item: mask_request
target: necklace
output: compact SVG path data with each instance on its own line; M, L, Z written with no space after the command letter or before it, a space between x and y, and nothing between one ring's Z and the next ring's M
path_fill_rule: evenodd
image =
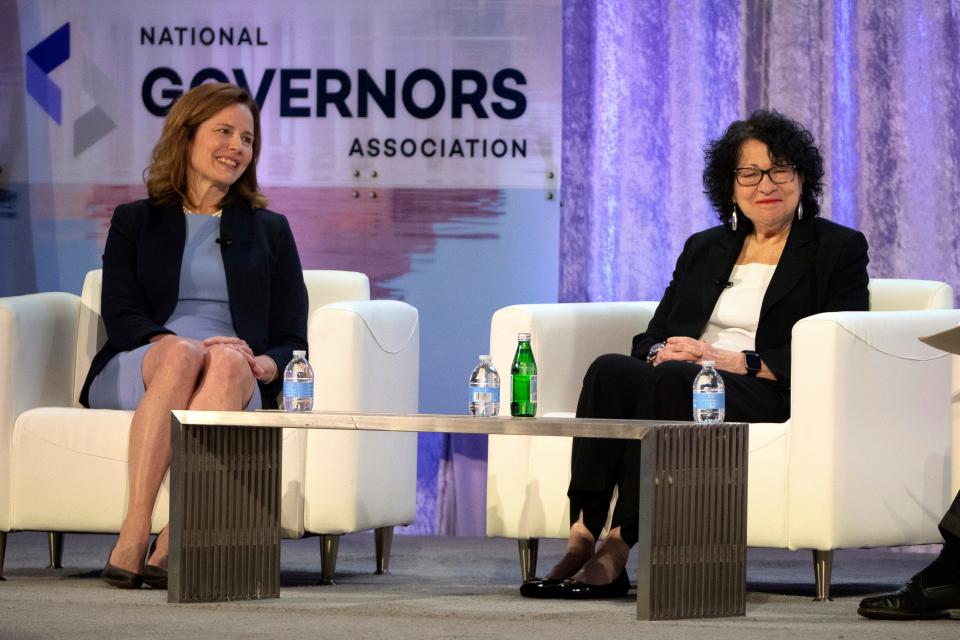
M192 211L187 208L186 205L182 205L182 209L185 214L208 215L215 217L221 217L223 213L223 209L221 208L216 211L209 214L204 214Z

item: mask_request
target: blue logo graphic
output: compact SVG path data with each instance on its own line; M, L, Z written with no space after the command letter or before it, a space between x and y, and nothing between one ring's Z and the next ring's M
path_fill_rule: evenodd
M28 93L50 116L56 123L61 124L61 90L47 75L70 57L70 23L65 24L27 52L26 61L26 88Z
M62 90L49 77L49 73L71 58L69 21L27 52L25 63L27 92L59 126L62 121ZM73 140L73 156L78 156L117 127L111 114L119 114L119 101L113 83L104 72L85 56L80 56L81 73L83 90L95 99L96 104L74 121Z

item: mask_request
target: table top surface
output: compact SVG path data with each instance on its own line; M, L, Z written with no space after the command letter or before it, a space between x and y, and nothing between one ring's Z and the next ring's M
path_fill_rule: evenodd
M172 412L174 425L294 428L376 431L429 432L518 435L568 436L583 436L624 439L641 439L658 427L708 428L742 426L742 423L725 423L714 425L685 422L641 420L616 420L558 417L517 418L509 416L487 417L446 414L401 414L315 411L304 412L262 411L243 412L178 410Z

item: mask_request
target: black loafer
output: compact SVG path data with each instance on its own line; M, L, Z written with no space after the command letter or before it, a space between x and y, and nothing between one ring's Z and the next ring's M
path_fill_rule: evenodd
M893 592L885 593L863 599L858 609L858 614L868 618L894 620L924 620L948 618L960 619L960 583L931 587L923 587L921 578L915 577Z
M521 585L520 590L521 596L531 598L539 598L543 599L560 597L555 594L557 585L562 583L563 579L547 578L533 578L526 581Z
M564 599L591 599L622 598L628 594L630 587L630 583L625 568L612 583L593 585L574 580L566 580L555 587L556 594L552 597Z
M109 561L113 548L111 548L105 566L100 575L102 580L115 587L123 589L139 589L144 581L141 575L112 565Z

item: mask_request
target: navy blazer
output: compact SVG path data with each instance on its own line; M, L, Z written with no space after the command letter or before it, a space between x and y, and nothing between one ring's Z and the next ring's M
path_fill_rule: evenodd
M781 383L789 388L791 368L791 335L794 324L804 317L828 311L863 311L869 308L867 243L863 233L817 217L794 223L762 302L755 343L760 357ZM740 254L747 232L743 227L736 233L723 225L694 234L688 239L678 260L672 278L646 331L634 337L631 355L642 359L654 344L672 336L685 336L699 339L705 329L718 299Z
M275 407L275 398L282 386L282 373L294 350L306 350L307 294L295 241L285 216L265 209L253 209L247 204L224 204L218 240L224 265L231 314L236 335L246 341L255 355L267 355L277 363L278 378L261 389L264 408ZM150 199L119 205L112 216L103 257L103 277L101 312L107 335L107 342L94 358L80 395L80 403L89 407L88 394L92 380L116 354L145 345L153 336L172 332L164 327L178 303L180 274L186 238L186 220L180 206L160 206Z

